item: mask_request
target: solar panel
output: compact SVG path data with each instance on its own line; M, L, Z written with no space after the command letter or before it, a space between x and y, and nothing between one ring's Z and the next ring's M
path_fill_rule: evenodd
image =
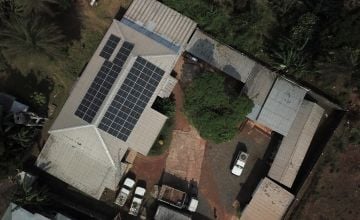
M143 57L138 57L135 62L126 78L121 86L99 125L99 128L120 139L126 141L132 131L159 83L164 75L164 71L153 64L147 61Z
M120 38L112 34L111 34L102 50L100 53L100 56L108 60L111 56L116 47L120 40Z
M103 102L114 82L121 71L123 65L133 49L134 45L128 42L124 42L117 55L122 55L122 63L113 63L107 60L105 60L87 92L75 113L75 115L81 118L87 122L91 123Z

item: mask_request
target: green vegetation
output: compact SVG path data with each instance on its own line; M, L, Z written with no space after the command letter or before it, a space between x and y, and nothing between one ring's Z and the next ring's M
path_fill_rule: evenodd
M169 98L157 98L154 103L152 107L156 110L163 114L167 116L168 118L163 127L160 133L150 151L149 154L153 156L160 155L166 151L170 145L170 144L172 137L172 132L174 127L175 113L175 101L173 97L172 96Z
M238 49L244 50L259 57L266 59L266 54L263 53L265 39L270 37L270 28L274 25L276 20L272 11L267 5L267 0L238 1L234 0L218 1L196 0L163 0L164 3L196 21L199 25L200 28L209 33L219 40Z
M18 169L21 169L23 162L30 152L32 146L35 142L39 134L39 130L34 128L17 125L14 124L12 114L8 115L2 110L2 106L0 106L0 179L9 177L16 174Z
M212 35L217 39L242 51L248 52L258 58L268 63L281 72L311 83L339 99L342 103L346 103L347 97L351 91L347 88L350 86L359 88L360 76L359 52L360 48L360 10L348 11L342 1L334 0L317 0L313 1L307 0L213 0L209 1L205 0L163 0L164 3L198 22L200 28Z
M201 136L206 139L211 140L217 143L228 141L234 137L241 122L245 120L246 115L250 112L253 106L252 101L245 96L240 94L232 95L227 94L225 87L225 76L215 73L208 72L196 77L190 86L185 91L185 106L184 104L185 111L190 120L200 133Z

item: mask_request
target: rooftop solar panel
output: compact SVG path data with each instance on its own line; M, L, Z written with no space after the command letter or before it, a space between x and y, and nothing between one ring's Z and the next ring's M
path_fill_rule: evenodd
M111 34L101 52L100 51L100 56L108 60L111 56L116 47L120 40L120 38L112 34Z
M99 125L99 128L120 139L126 141L131 133L144 109L148 103L156 88L159 84L165 72L151 63L147 61L142 57L138 57L135 62L130 71L117 93Z
M98 111L108 93L120 72L126 60L130 54L134 46L128 42L124 42L117 55L117 57L120 53L123 57L121 63L113 63L107 60L105 60L83 99L75 113L75 115L81 118L87 122L91 123Z

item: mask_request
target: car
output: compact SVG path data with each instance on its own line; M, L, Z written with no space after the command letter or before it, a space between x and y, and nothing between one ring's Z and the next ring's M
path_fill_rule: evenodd
M133 188L135 184L135 180L132 179L128 177L129 178L126 178L122 187L117 197L116 196L115 204L119 205L120 207L124 206L124 205L129 197Z
M242 173L246 163L248 156L248 154L242 151L240 151L238 155L231 171L232 173L233 174L237 176L241 176Z
M144 196L146 192L146 189L142 187L138 186L139 187L136 187L134 195L129 212L129 214L134 216L138 216L143 200Z

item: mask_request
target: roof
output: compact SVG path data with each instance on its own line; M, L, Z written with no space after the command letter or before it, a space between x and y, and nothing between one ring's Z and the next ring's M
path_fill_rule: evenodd
M256 120L259 123L268 127L274 131L286 136L294 120L308 90L289 80L283 77L278 77L266 99L266 100Z
M168 117L150 108L157 96L164 93L163 88L172 89L167 85L172 70L184 49L184 45L194 30L196 25L194 22L154 0L135 0L122 20L114 20L73 89L62 109L49 131L50 136L37 161L39 167L46 165L43 169L47 172L91 196L99 199L105 187L114 190L117 186L122 171L121 166L121 159L129 148L146 156ZM173 20L174 16L179 18Z
M32 213L13 203L10 203L7 209L1 219L2 220L51 220L37 213Z
M253 196L251 201L245 208L241 216L240 220L257 220L261 219L272 220L280 220L286 212L294 198L294 195L293 195L271 180L265 177L260 183Z
M4 93L0 93L0 106L2 106L4 111L7 112L17 113L18 112L25 112L27 111L29 107L17 101L16 102L16 98L10 95Z
M188 41L191 35L194 31L197 25L194 21L159 2L155 0L134 0L124 16L123 20L129 25L141 31L145 34L151 37L155 40L172 49L176 51L180 47L185 45Z
M271 178L280 183L290 188L291 188L313 138L321 119L325 110L318 105L310 101L304 100L296 117L293 124L290 129L288 135L284 137L268 174Z
M188 216L179 212L169 208L162 205L159 205L156 212L154 219L157 220L169 220L167 219L176 220L190 220L192 219Z
M229 75L242 82L245 83L256 64L256 62L243 54L228 46L220 43L204 33L198 29L195 32L186 48L186 51L210 64Z
M244 86L243 91L253 102L254 106L251 112L247 117L252 120L256 120L259 115L262 108L272 88L277 77L276 73L261 65L257 63L253 69Z
M119 148L117 154L110 154L111 152L105 144L99 132L94 125L87 125L85 126L63 129L51 131L48 139L43 149L37 159L36 165L52 175L95 198L100 198L105 188L108 188L115 191L121 176L121 168L118 160L125 154L126 150ZM112 157L118 155L119 158Z

